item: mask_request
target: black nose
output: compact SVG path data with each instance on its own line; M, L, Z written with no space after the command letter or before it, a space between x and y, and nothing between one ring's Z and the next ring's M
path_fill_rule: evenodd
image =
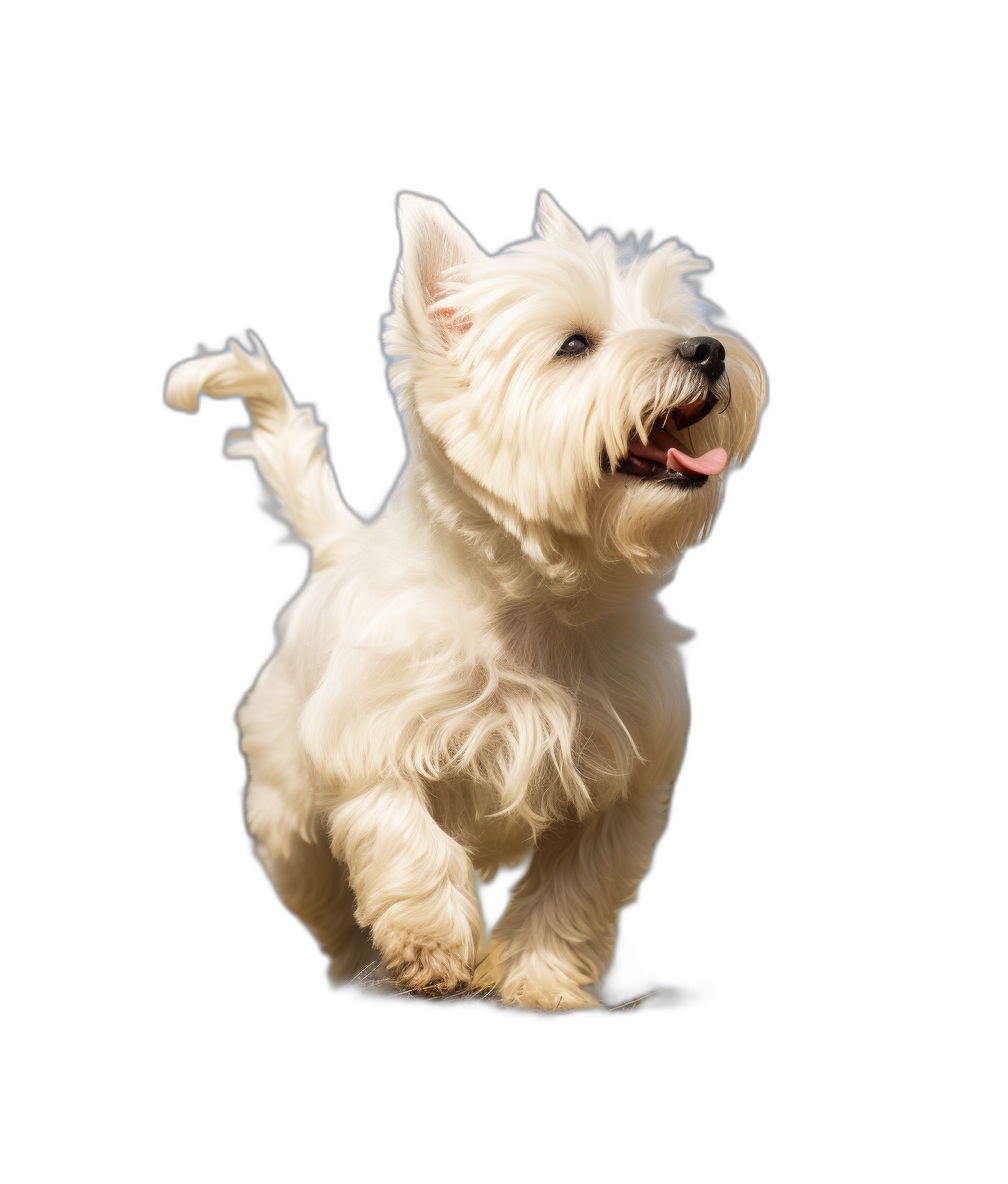
M723 346L717 339L705 336L686 339L676 348L679 356L702 371L710 382L715 382L725 371L725 351Z

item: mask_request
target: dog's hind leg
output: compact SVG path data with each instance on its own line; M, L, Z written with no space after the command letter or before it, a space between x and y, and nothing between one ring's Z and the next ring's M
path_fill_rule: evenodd
M307 925L331 961L331 973L336 980L352 977L378 957L367 935L354 920L355 903L345 870L332 855L324 825L316 813L313 788L301 762L296 740L296 724L299 700L279 658L267 665L239 710L238 719L250 774L246 797L246 816L249 829L256 841L256 851L284 904Z
M346 862L357 903L357 921L367 926L388 970L404 988L441 996L470 984L481 931L481 917L473 883L473 869L465 850L436 824L420 794L406 784L387 784L356 793L336 806L329 819L335 855Z
M257 852L279 896L288 909L302 920L315 937L323 952L330 957L330 977L339 981L351 979L371 964L377 965L379 956L364 930L354 920L355 903L345 868L334 859L326 838L309 841L293 836L286 855L273 855L264 843L257 844Z

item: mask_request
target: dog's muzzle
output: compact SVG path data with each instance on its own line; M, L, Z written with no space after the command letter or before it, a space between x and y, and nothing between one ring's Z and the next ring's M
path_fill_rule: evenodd
M676 348L677 357L694 372L694 382L705 393L674 407L650 429L646 443L633 431L628 442L627 453L619 462L618 471L637 478L665 480L678 485L697 487L705 483L708 477L721 473L729 460L725 449L718 447L696 457L690 454L685 443L669 430L669 419L677 430L688 428L706 417L719 402L719 388L726 385L725 370L725 348L713 337L693 337L680 342Z

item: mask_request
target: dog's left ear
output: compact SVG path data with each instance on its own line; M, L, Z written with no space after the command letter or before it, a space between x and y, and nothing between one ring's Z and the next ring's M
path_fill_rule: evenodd
M455 309L445 302L450 293L444 282L465 278L457 272L447 278L445 274L485 255L478 244L439 201L404 192L398 198L398 220L402 243L401 267L394 289L394 300L416 332L427 339L433 333L438 341L447 345L470 328L470 322L457 314Z
M534 228L541 239L558 245L571 244L584 244L585 236L578 226L562 209L547 191L541 190L538 196L536 220Z

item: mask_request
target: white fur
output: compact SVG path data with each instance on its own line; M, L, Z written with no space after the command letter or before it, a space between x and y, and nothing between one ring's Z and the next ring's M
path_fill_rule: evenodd
M602 458L624 456L631 431L645 438L658 417L695 397L692 374L673 360L676 341L714 332L726 348L731 404L688 429L695 454L720 445L738 462L752 445L764 396L763 371L744 343L708 325L687 274L703 265L675 241L648 251L600 232L589 240L546 194L540 196L536 238L489 257L438 202L403 194L399 206L402 258L386 333L392 379L410 439L411 457L382 517L364 526L342 504L311 409L296 407L260 343L186 361L170 373L165 397L172 406L194 411L200 394L244 396L253 426L232 438L229 454L252 456L314 555L311 578L282 618L279 648L241 707L239 721L249 768L247 822L281 897L315 932L339 974L352 974L377 953L403 986L438 993L470 985L493 988L504 1001L545 1008L586 1006L611 954L618 908L631 897L661 833L688 726L688 702L675 647L678 635L653 598L683 550L705 536L719 504L723 473L699 489L681 489L618 474ZM473 874L519 858L532 846L532 863L488 946L483 945ZM557 357L558 346L574 332L592 336L591 356Z

